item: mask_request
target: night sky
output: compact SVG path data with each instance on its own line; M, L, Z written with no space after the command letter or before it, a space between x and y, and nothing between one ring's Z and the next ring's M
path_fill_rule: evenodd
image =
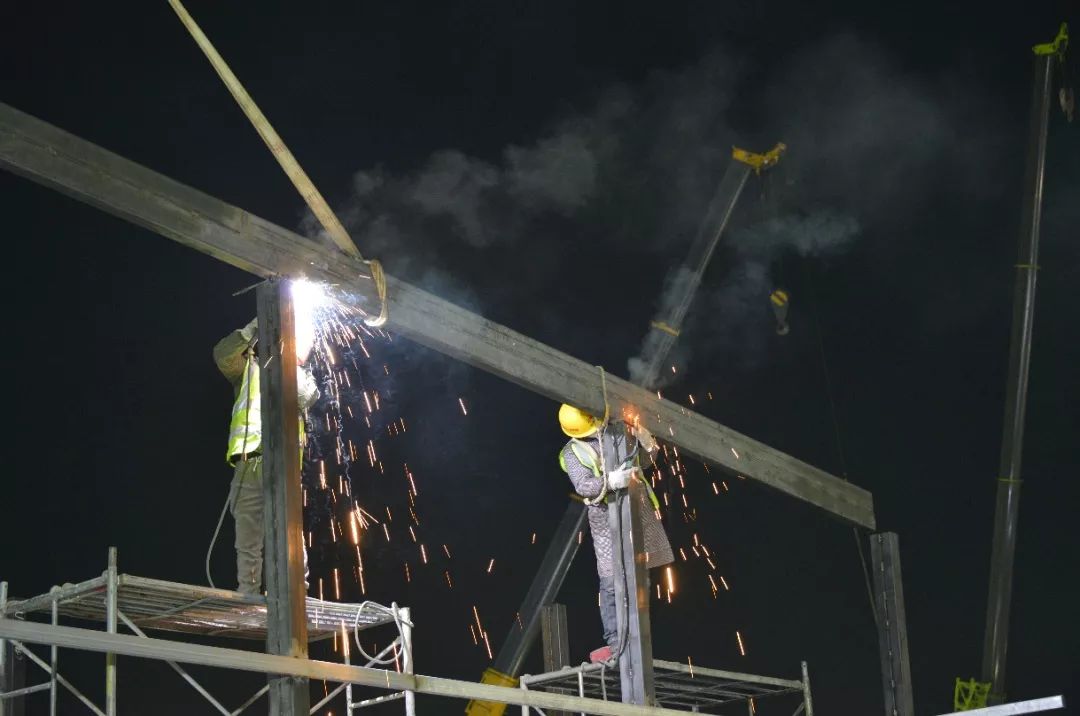
M362 252L381 259L391 273L623 377L672 269L683 257L735 144L762 151L783 140L790 150L776 172L748 184L688 320L666 395L740 431L872 491L880 529L900 533L916 704L920 715L951 711L953 677L979 674L1031 83L1031 44L1050 40L1075 4L1056 2L991 10L983 3L535 3L192 3L190 9L350 229ZM19 597L100 574L109 544L119 547L121 572L203 584L203 560L231 475L222 459L232 395L210 358L214 342L255 314L252 276L5 172L0 175L8 238L6 373L12 381L5 488L0 503L6 545L0 573ZM368 510L394 510L392 541L377 526L363 536L367 598L413 606L419 672L475 680L490 662L467 628L475 605L497 651L564 507L569 483L555 464L562 443L552 401L400 339L373 342L362 375L383 400L373 431L386 474L358 465L352 486ZM315 236L304 205L164 1L110 6L91 3L22 4L3 13L1 101L289 229ZM882 699L874 626L851 528L807 506L729 476L719 496L701 465L690 464L685 492L698 520L689 527L675 509L669 531L677 548L695 533L714 550L730 589L713 598L701 560L679 561L673 603L653 601L655 655L700 665L794 678L806 659L819 714L878 713ZM1076 285L1080 275L1080 123L1068 125L1055 105L1051 121L1008 673L1009 700L1080 692L1078 499L1080 486ZM126 713L188 714L207 707L163 665L121 658L120 703ZM582 659L600 643L593 558L587 537L559 600L569 606L572 654ZM328 540L326 510L312 500L314 578L356 566ZM235 707L261 683L258 676L206 672L214 690ZM426 566L406 530L404 461L416 477L418 538L429 550ZM100 657L64 653L71 679L98 695ZM780 285L792 294L789 336L776 336L767 293ZM231 520L227 519L211 567L219 586L233 580ZM459 713L463 702L425 701L424 713ZM385 425L402 416L409 432L390 438ZM359 587L344 576L342 599L360 599ZM776 703L758 713L790 713L795 704ZM36 695L27 713L45 713L46 700Z

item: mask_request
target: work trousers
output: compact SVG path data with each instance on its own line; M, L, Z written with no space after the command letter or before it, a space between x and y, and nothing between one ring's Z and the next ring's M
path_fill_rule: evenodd
M603 629L603 637L608 646L615 650L618 646L619 640L617 610L614 576L601 576L599 580L599 607ZM648 573L646 573L645 593L651 595L650 588L651 581Z
M262 477L263 457L256 455L244 460L238 460L235 466L233 479L230 488L230 509L235 522L235 543L237 566L238 591L247 594L260 594L262 585L264 538L264 493ZM304 552L305 587L308 574L306 546Z

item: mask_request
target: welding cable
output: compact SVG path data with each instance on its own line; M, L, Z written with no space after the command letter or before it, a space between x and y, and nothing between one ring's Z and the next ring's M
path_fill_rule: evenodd
M398 631L401 648L405 664L411 663L412 655L411 650L404 636L403 625L413 626L412 621L406 622L401 618L396 602L389 607L370 601L365 601L358 606L354 619L354 626L353 630L354 640L359 651L368 660L369 664L389 665L396 662L395 657L381 658L382 654L386 653L386 649L375 656L369 655L362 647L359 637L359 620L362 613L366 610L392 618Z

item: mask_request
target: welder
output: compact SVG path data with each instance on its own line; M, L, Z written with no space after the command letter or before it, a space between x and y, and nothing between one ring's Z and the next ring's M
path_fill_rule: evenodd
M593 651L589 658L594 662L606 662L617 656L619 637L615 595L613 534L609 522L607 500L613 498L616 492L627 488L631 480L640 480L645 486L640 503L634 506L640 513L648 569L673 563L673 553L660 519L658 502L642 472L641 461L643 456L651 460L657 449L656 441L649 431L635 421L613 420L606 422L571 405L563 404L559 410L559 420L562 432L570 438L559 454L559 464L572 481L575 491L585 500L599 579L599 601L605 646Z
M260 367L257 358L257 318L243 327L234 331L217 343L213 351L215 363L234 388L234 399L226 457L234 472L229 495L229 507L235 521L238 592L248 594L259 594L262 583L264 528L263 518L264 496L262 481ZM320 396L311 373L304 367L313 344L313 328L304 329L304 322L298 320L296 342L298 403L301 413L309 408ZM300 423L300 445L304 443L303 416Z

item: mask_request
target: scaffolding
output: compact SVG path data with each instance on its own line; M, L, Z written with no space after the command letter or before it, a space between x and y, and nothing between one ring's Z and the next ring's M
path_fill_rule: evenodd
M268 615L266 597L195 585L188 585L117 572L115 548L109 550L109 567L101 576L74 584L53 587L48 593L20 600L8 599L6 581L0 585L0 618L22 620L35 616L49 618L51 626L59 626L61 618L105 624L106 633L117 634L120 623L139 638L149 639L146 630L266 642ZM411 671L412 623L409 607L385 606L373 602L339 603L308 597L305 603L308 639L313 642L339 637L345 665L350 665L349 634L384 625L396 625L399 634L375 656L366 655L364 666L393 663L404 672ZM105 705L103 710L60 673L58 646L52 645L47 659L37 655L19 640L11 640L13 648L6 656L0 648L0 659L19 654L48 674L48 681L0 693L0 714L4 713L4 703L39 692L49 691L50 716L56 715L58 687L66 688L95 715L115 716L117 686L115 656L107 657ZM386 701L404 699L409 716L415 712L411 693L399 692L360 701L353 700L352 683L342 683L309 710L314 713L345 690L347 712ZM224 706L176 661L165 659L169 666L220 713L235 716L244 712L270 690L266 684L235 710Z
M807 665L802 661L800 679L792 680L698 667L691 664L653 659L654 698L659 706L690 712L707 712L736 703L745 703L747 713L754 714L756 700L784 695L797 695L801 698L792 715L814 716ZM552 693L575 693L580 697L608 700L612 696L617 699L620 693L620 677L618 669L603 663L586 663L536 675L522 675L519 684L521 689L546 691ZM522 706L522 716L529 716L530 707Z

